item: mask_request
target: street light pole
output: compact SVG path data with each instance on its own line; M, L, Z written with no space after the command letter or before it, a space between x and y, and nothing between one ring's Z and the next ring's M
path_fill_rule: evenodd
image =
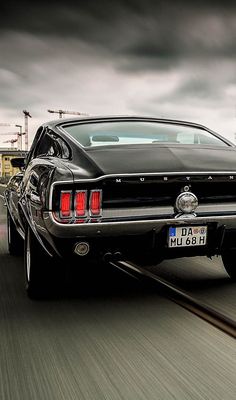
M25 150L28 151L28 118L32 118L32 117L28 111L24 110L23 109L23 113L25 117Z
M23 151L22 150L22 125L20 125L16 124L15 126L19 128L18 142L18 146L19 150Z

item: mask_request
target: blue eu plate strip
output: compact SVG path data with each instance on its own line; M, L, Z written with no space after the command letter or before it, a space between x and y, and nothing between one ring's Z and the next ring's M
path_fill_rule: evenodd
M169 236L176 236L176 228L174 227L170 227L169 230Z

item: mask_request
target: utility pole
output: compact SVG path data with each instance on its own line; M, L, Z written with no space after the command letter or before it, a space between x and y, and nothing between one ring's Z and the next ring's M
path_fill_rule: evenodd
M18 140L19 138L18 145L18 149L22 151L22 134L23 136L22 129L22 125L15 124L17 125L14 126L19 128Z
M62 115L68 114L73 115L77 115L88 116L88 114L76 111L70 111L60 110L62 109L58 110L48 110L50 109L46 110L50 113L54 113L59 114L59 118L62 118Z
M28 111L24 110L23 109L23 113L25 117L25 150L28 151L28 118L32 118L32 117Z

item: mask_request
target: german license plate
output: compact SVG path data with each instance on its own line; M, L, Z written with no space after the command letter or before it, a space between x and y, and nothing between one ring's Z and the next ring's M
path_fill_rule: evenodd
M201 246L206 245L207 237L207 226L186 226L184 227L171 227L169 228L168 237L168 248L184 247Z

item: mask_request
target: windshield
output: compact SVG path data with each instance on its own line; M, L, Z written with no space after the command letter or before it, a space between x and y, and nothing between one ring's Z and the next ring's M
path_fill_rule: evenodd
M62 127L84 147L90 147L112 145L152 144L177 144L203 145L228 146L225 142L209 132L201 128L194 127L176 124L153 122L131 121L115 121L113 122L110 121L106 122L84 123L69 125L65 125Z

